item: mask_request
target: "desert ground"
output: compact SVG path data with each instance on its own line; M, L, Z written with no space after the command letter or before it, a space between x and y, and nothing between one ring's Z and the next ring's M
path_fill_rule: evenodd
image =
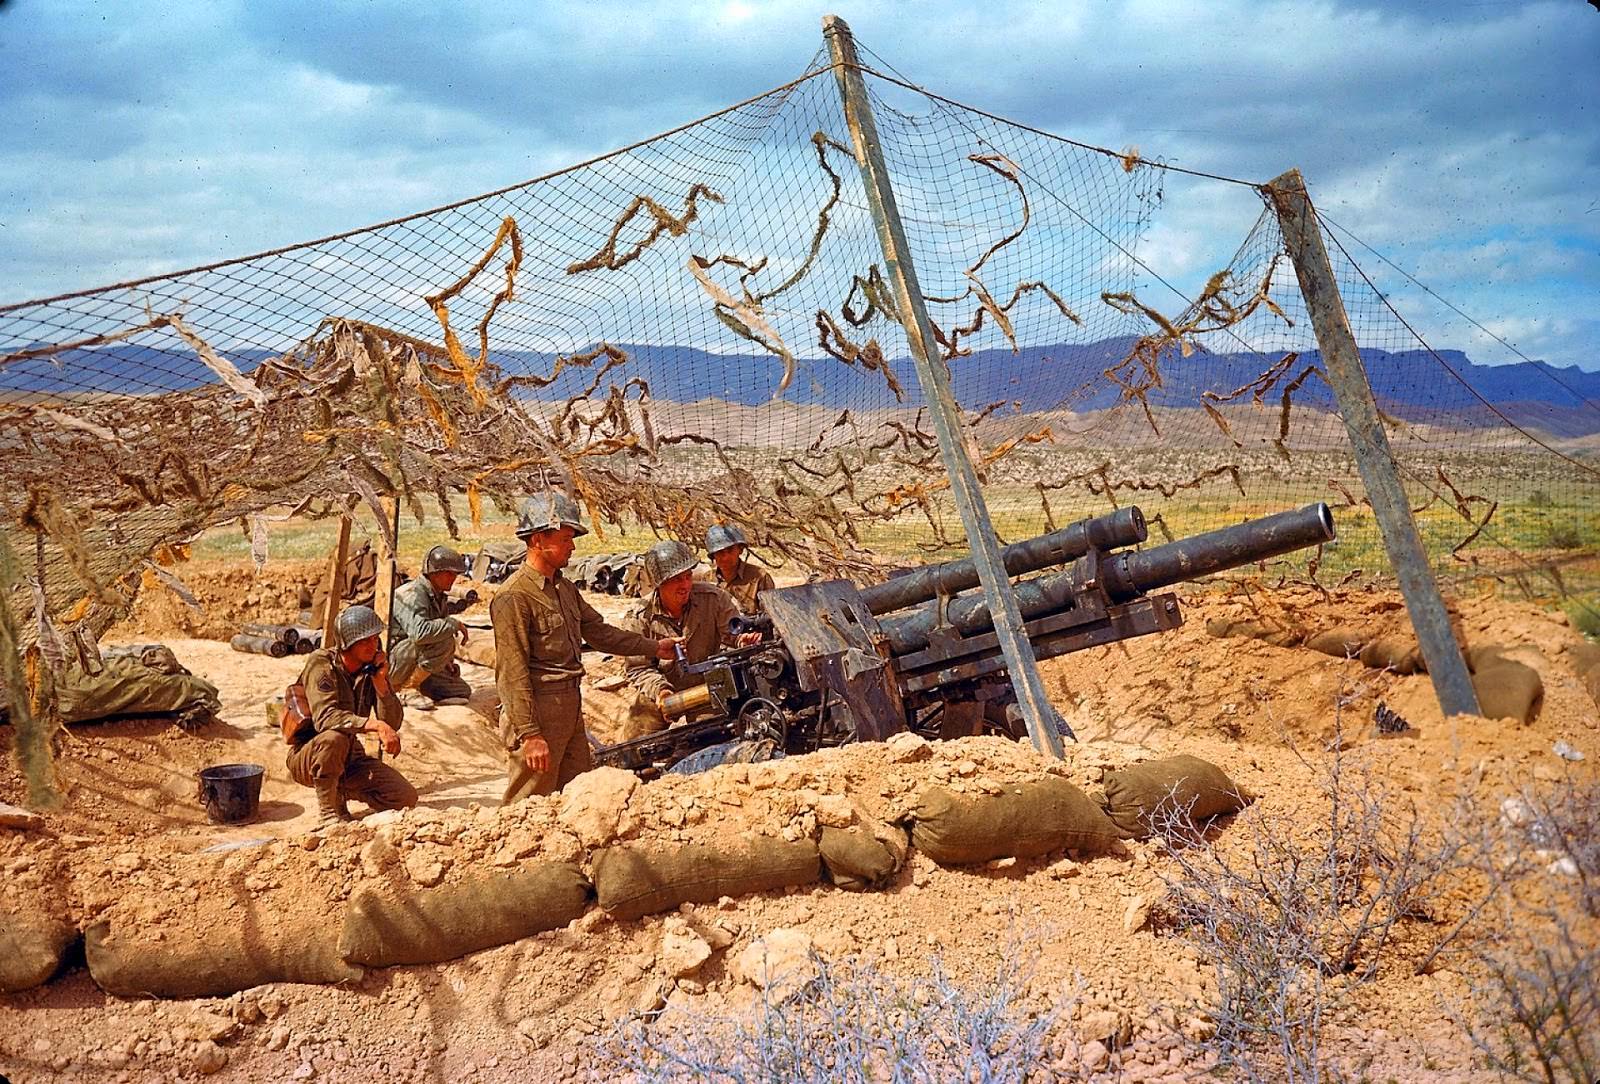
M1595 792L1600 712L1582 680L1584 642L1559 613L1486 595L1452 600L1469 646L1497 645L1543 678L1543 703L1531 721L1440 716L1428 677L1217 632L1246 619L1313 628L1404 625L1398 593L1381 589L1249 591L1219 583L1186 592L1181 630L1043 663L1047 690L1078 738L1059 762L997 737L863 745L622 788L604 825L575 821L570 795L499 807L504 765L488 713L493 671L468 665L472 704L408 712L399 766L421 790L420 807L312 835L313 797L290 780L266 705L297 674L301 661L235 653L222 638L245 615L284 620L314 562L272 561L261 574L221 562L197 562L183 574L208 610L203 617L149 591L110 641L160 641L223 691L221 721L194 735L152 718L71 727L54 742L62 804L31 830L0 829L0 867L13 902L28 892L54 897L80 929L102 916L153 934L274 920L337 929L344 902L366 885L448 885L543 858L584 863L608 842L709 843L813 833L831 798L846 796L861 816L893 824L934 784L975 795L1054 774L1095 795L1108 771L1143 760L1188 753L1220 766L1254 803L1205 827L1203 841L1177 853L1159 838L1128 841L1103 854L1062 853L945 867L916 850L884 888L850 893L825 881L622 920L594 907L566 926L443 963L370 969L345 985L274 983L222 997L184 1000L112 995L98 988L75 947L52 982L0 998L0 1072L11 1080L478 1081L626 1079L631 1055L696 1035L710 1045L768 1005L800 1003L751 969L752 950L797 952L803 967L863 968L879 982L913 984L937 965L946 985L977 996L1004 992L1004 1018L1040 1030L1026 1080L1283 1079L1307 1048L1323 1080L1499 1080L1492 1023L1508 1016L1493 962L1522 942L1508 935L1508 908L1526 907L1525 938L1565 934L1593 954L1593 915L1576 906L1595 854L1548 840L1510 875L1515 801L1570 803ZM1220 1040L1241 1024L1224 969L1243 937L1197 925L1180 885L1218 875L1207 854L1259 872L1294 849L1310 864L1330 852L1323 829L1340 818L1330 796L1376 815L1373 839L1389 849L1363 875L1371 883L1410 860L1419 883L1373 937L1361 901L1392 899L1367 884L1333 916L1359 943L1348 966L1298 980L1315 1018L1287 1031L1304 1050L1275 1049L1269 1021L1254 1060L1218 1067ZM198 768L240 761L267 766L259 819L235 828L210 824L194 798ZM601 739L618 734L626 708L615 659L588 655L587 722ZM0 729L0 801L23 803L8 727ZM1379 734L1373 722L1380 702L1410 724L1402 734ZM624 600L595 600L614 615Z

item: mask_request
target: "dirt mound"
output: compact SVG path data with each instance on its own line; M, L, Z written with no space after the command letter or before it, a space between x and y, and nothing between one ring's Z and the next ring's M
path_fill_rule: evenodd
M106 639L113 641L174 636L227 641L247 622L292 623L299 609L299 589L311 590L325 573L326 562L310 560L272 560L258 572L250 565L219 561L190 561L172 568L201 608L197 610L151 576L142 586L129 617L108 631Z

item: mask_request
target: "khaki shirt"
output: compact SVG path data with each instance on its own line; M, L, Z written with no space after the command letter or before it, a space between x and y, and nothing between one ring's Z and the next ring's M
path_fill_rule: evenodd
M389 633L391 654L402 640L410 640L415 645L411 650L417 664L430 674L444 671L453 659L462 624L447 614L448 596L436 590L426 577L417 577L395 591ZM398 680L404 681L409 674L399 676Z
M741 559L731 580L723 580L719 567L712 560L708 570L696 577L697 581L715 585L732 595L741 612L747 615L757 615L763 612L756 597L760 591L774 589L775 583L770 573L754 566L747 560Z
M500 728L507 749L516 750L525 738L542 733L533 711L533 696L540 686L576 683L584 672L580 656L584 642L598 650L617 655L655 654L658 641L610 625L581 595L576 587L558 574L550 579L526 563L499 591L489 606L496 647L496 683L501 702Z
M734 646L736 640L728 631L728 622L739 613L736 601L723 589L704 583L693 583L681 622L662 610L655 595L644 601L631 615L625 626L653 639L684 637L684 654L690 662L700 662L713 655L722 645ZM653 701L665 690L678 691L705 683L704 675L687 673L676 660L668 661L656 659L653 649L649 654L629 657L625 661L625 676L641 694Z
M396 730L403 721L403 709L392 689L386 697L378 697L369 674L350 674L339 660L337 648L323 648L308 655L301 677L315 730L319 733L332 730L358 732L366 727L369 715L374 714Z

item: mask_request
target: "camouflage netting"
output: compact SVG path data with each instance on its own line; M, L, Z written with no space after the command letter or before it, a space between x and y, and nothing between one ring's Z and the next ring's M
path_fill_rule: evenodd
M182 590L171 568L201 530L267 513L325 516L396 495L417 519L441 517L452 536L473 535L486 498L504 514L518 496L549 482L570 487L604 527L697 539L713 520L739 521L759 547L808 569L859 576L962 546L962 533L900 326L831 71L824 69L656 139L536 180L389 223L209 267L0 308L0 434L6 606L0 634L38 666L73 652L73 628L98 633L150 582ZM1177 170L1135 152L1106 151L1013 124L867 71L884 153L996 527L1008 540L1136 500L1162 533L1181 535L1319 499L1336 505L1341 542L1273 573L1317 580L1378 575L1387 567L1274 217L1268 210L1195 299L1181 299L1142 257L1172 207L1240 197L1261 207L1252 186ZM1592 596L1600 538L1595 375L1524 364L1512 382L1422 341L1345 249L1360 242L1322 221L1341 288L1432 557L1446 575L1491 576L1543 597ZM13 684L28 666L4 652Z

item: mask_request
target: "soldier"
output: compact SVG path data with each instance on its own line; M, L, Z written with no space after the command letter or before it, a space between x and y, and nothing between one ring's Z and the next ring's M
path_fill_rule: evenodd
M554 491L536 494L521 504L516 535L527 543L526 561L492 601L490 611L496 642L496 680L501 703L500 730L508 758L508 782L504 803L555 792L593 765L593 756L581 716L582 643L618 655L643 654L672 659L677 640L651 638L609 625L560 572L571 558L575 537L585 533L576 503L567 495Z
M448 593L466 566L463 556L447 546L433 546L424 557L421 576L403 585L395 592L390 624L390 680L396 688L415 687L434 702L464 702L471 693L471 686L460 677L460 667L455 658L457 644L468 641L467 626L448 615Z
M649 637L682 637L684 661L700 662L724 648L760 642L759 632L737 637L729 631L729 622L741 612L733 597L722 588L692 579L698 561L685 543L670 540L656 543L645 554L642 563L643 589L648 592L625 626ZM686 672L680 660L663 661L652 655L638 655L626 659L626 678L653 709L647 712L647 732L661 729L667 724L661 709L666 696L704 683L704 676Z
M759 592L775 588L774 580L768 572L760 570L743 560L748 544L745 534L738 526L717 524L708 529L706 536L706 548L714 567L704 581L716 584L732 595L743 614L755 615L762 612L758 599Z
M309 719L292 738L286 765L295 781L316 791L320 828L351 819L345 803L354 796L375 810L414 807L418 792L396 769L366 753L360 735L374 732L389 756L398 756L402 748L398 732L404 712L389 682L388 661L381 647L382 622L370 607L353 606L338 614L335 625L336 645L309 654L301 678Z

